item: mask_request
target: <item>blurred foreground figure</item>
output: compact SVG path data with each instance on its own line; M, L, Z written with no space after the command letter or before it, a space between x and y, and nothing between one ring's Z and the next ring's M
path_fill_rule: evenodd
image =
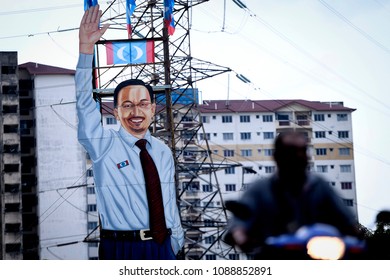
M319 223L331 225L338 229L342 235L357 235L357 222L352 213L343 203L341 199L324 179L317 175L307 171L308 160L307 153L307 139L303 134L293 131L287 131L279 134L275 141L275 149L274 156L277 166L277 172L271 177L253 182L240 201L227 201L226 206L234 215L224 240L231 245L236 245L248 253L253 253L255 258L267 258L261 249L267 237L283 235L296 232L301 226Z

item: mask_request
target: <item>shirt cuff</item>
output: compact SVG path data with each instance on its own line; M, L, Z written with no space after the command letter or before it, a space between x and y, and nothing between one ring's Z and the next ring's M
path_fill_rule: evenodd
M79 53L79 60L78 58L77 68L92 68L92 64L94 55L93 54L89 54Z

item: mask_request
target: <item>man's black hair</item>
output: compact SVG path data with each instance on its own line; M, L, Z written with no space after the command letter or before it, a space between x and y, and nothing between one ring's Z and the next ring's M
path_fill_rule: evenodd
M117 101L120 90L128 86L136 85L140 85L146 87L149 93L151 102L153 102L153 90L151 86L147 84L145 84L142 80L136 79L128 79L130 80L126 80L118 84L114 91L114 107L117 107Z
M305 143L307 146L307 142L308 140L304 133L300 131L291 130L287 130L279 133L276 137L274 144L275 151L279 151L283 149L285 145L284 140L285 137L289 135L294 135L301 136L304 140L305 138Z

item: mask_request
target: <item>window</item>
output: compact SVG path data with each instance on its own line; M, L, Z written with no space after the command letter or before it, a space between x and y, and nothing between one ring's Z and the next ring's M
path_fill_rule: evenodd
M241 132L240 134L241 140L250 140L251 138L251 133L249 132Z
M288 114L278 114L280 113L276 114L276 119L279 121L279 125L282 126L288 126L290 125L289 120L290 119Z
M233 140L234 136L233 137L233 133L223 133L223 140Z
M16 253L21 252L21 243L7 243L9 244L5 244L5 252L8 253Z
M351 165L340 165L340 172L343 173L350 173L351 171Z
M88 210L88 212L96 212L97 211L97 207L96 204L88 204L87 208Z
M350 148L339 148L339 155L342 156L349 156L350 154Z
M225 174L235 174L235 167L229 167L225 169Z
M273 156L274 152L274 149L264 149L264 155L267 156Z
M93 187L87 187L87 194L95 194L95 188Z
M34 126L34 121L30 120L21 120L20 123L20 134L25 135L29 135L31 134L31 130Z
M181 121L184 122L193 122L193 117L191 116L182 116Z
M317 148L315 149L316 151L316 155L326 155L327 153L327 149L325 148Z
M317 172L320 173L327 173L328 171L328 166L326 165L318 165L317 168Z
M224 157L234 157L234 150L224 150Z
M225 184L225 190L228 191L236 191L236 185L234 184Z
M6 202L4 211L7 212L19 212L20 208L20 203L7 203Z
M265 166L265 173L274 173L276 169L276 167L274 166Z
M326 132L324 131L315 131L315 138L326 138Z
M201 117L202 123L210 123L210 117L208 116L203 116Z
M19 186L21 185L17 184L5 184L5 192L16 193L20 192L19 191Z
M289 116L288 114L278 113L276 115L276 119L280 121L281 120L287 120L287 121L289 120Z
M88 242L88 247L90 248L94 248L98 247L99 243L98 245L98 242Z
M196 181L191 181L193 182L184 182L182 183L183 189L187 191L189 193L194 193L199 192L200 188L200 183Z
M352 182L341 182L341 189L352 189Z
M274 132L264 132L263 135L264 139L274 139Z
M240 122L243 123L249 123L250 121L250 116L248 115L241 115L240 118Z
M211 235L212 236L208 236L205 238L205 242L206 244L210 244L214 243L215 239L215 236Z
M314 114L314 121L325 121L325 115L323 114Z
M2 74L6 75L11 74L16 74L16 71L17 67L15 66L10 66L4 65L6 66L2 66L1 69Z
M15 125L4 125L4 133L17 133L18 131L18 126L17 124Z
M210 133L199 133L199 136L200 140L210 140Z
M351 199L343 199L344 205L347 206L353 206L353 200Z
M262 116L263 118L263 122L273 122L273 115L264 115Z
M18 106L16 105L3 105L3 113L6 114L13 113L17 113Z
M240 149L241 155L241 156L246 157L251 157L252 155L252 150L250 149L242 149L241 151Z
M88 230L93 230L97 228L98 224L97 222L88 222Z
M345 113L341 113L343 114L337 114L337 121L347 121L348 119L348 115Z
M114 117L107 117L106 120L106 124L109 125L116 125L117 123L117 119Z
M338 131L338 138L349 138L349 131Z
M19 150L19 144L5 144L3 149L3 153L12 153L14 154L18 152Z
M232 116L222 116L222 123L232 123Z
M87 172L87 177L93 177L93 169L88 169Z
M240 258L239 259L239 254L229 254L229 260L239 260Z
M20 99L19 103L20 105L20 114L23 115L29 115L35 105L34 104L34 100L32 98L28 98L26 99Z
M9 173L15 172L19 172L19 164L4 164L4 172Z
M206 254L205 258L206 256L206 260L216 260L216 255Z
M5 94L13 94L13 95L17 94L17 86L3 86L3 88L2 93Z
M203 184L202 187L203 192L212 192L212 188L213 189L211 185L207 184Z

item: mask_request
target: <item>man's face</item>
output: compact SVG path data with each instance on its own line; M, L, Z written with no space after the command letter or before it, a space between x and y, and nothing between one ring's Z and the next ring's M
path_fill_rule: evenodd
M117 106L114 110L115 117L119 120L123 128L131 134L139 139L143 138L148 129L154 115L155 111L155 104L151 104L150 96L147 88L141 85L133 85L122 88L119 92L117 100Z

